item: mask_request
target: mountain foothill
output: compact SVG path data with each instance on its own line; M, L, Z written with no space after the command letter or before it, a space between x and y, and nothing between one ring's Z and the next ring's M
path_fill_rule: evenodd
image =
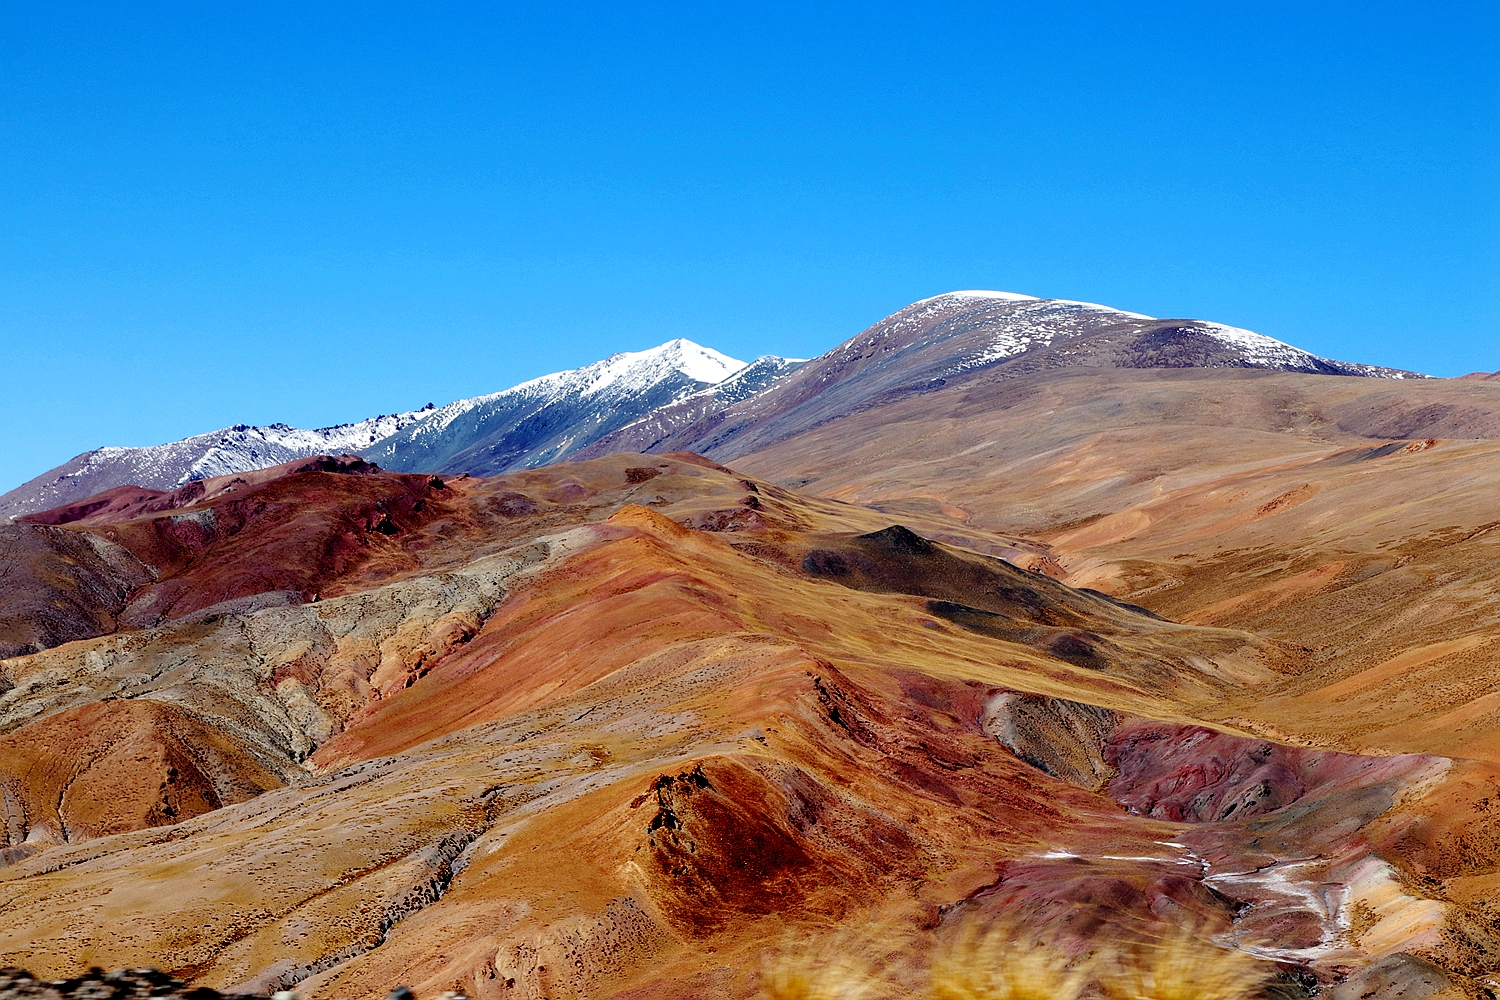
M1245 329L1007 293L967 290L915 302L817 358L740 361L683 339L457 402L320 429L240 425L159 446L90 450L0 497L0 965L79 985L97 968L140 970L205 992L335 998L386 996L398 984L430 998L987 996L1029 956L1057 996L1145 996L1141 969L1189 968L1205 997L1493 997L1500 968L1500 509L1500 386L1491 375L1449 379L1321 357Z

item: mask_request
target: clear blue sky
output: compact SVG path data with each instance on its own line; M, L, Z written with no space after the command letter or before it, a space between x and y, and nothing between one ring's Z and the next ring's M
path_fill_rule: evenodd
M638 5L499 11L488 5L8 5L0 31L0 345L6 408L0 424L0 490L98 444L150 444L237 422L323 425L504 388L522 379L683 335L735 355L816 355L910 301L953 288L993 288L1096 301L1156 315L1210 318L1258 330L1325 355L1450 375L1500 367L1500 18L1495 4L1297 4L872 6Z

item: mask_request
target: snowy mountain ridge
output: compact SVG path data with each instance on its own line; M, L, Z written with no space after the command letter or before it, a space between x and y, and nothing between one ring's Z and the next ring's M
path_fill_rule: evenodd
M439 434L463 414L511 398L536 400L553 399L571 394L584 398L595 397L613 388L618 392L642 392L676 372L699 383L716 384L746 368L747 364L679 337L655 348L637 352L620 352L598 362L576 369L547 374L494 393L457 400L435 410L412 435L416 437Z
M318 454L358 452L430 416L431 409L372 417L363 421L317 429L299 429L280 423L265 426L237 425L159 445L136 447L105 446L84 453L0 497L0 516L12 517L65 504L117 486L131 484L166 491L195 480L246 472Z
M354 423L312 430L296 428L280 423L259 427L240 425L218 432L219 440L204 453L179 480L178 485L194 480L253 470L262 466L254 464L263 455L285 452L291 457L272 463L327 453L357 453L402 430L428 418L432 412L431 407L399 414L378 416ZM122 451L129 449L100 449Z
M69 503L126 483L164 491L198 479L246 472L318 454L355 453L395 470L453 471L452 456L463 455L488 472L519 464L544 464L657 406L714 386L755 367L680 337L649 350L619 353L581 368L544 375L499 392L332 427L305 429L279 423L263 426L237 425L159 445L139 447L106 446L84 453L0 497L0 517L13 517ZM495 434L505 438L505 460L470 453Z
M581 368L542 376L497 393L455 401L435 411L428 419L388 438L362 454L383 467L400 471L468 472L483 476L553 462L662 406L725 382L753 366L682 338L641 352L621 352Z

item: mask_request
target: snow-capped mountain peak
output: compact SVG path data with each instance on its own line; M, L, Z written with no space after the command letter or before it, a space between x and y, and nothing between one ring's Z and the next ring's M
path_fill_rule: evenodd
M582 398L645 392L676 374L698 385L715 385L747 367L746 363L682 338L678 338L653 348L637 352L621 352L580 368L551 373L531 379L499 392L457 400L439 408L410 433L412 438L433 438L442 434L460 417L479 409L522 400L543 404L574 396ZM397 449L391 448L384 455L385 462L394 462Z
M522 383L510 389L479 399L491 399L508 394L541 389L553 392L578 392L592 396L610 389L629 391L643 389L659 382L674 372L700 383L716 384L746 367L746 363L679 337L652 349L636 352L621 352L581 368L542 376Z
M455 401L437 410L430 417L363 454L386 468L402 470L465 471L488 475L511 468L538 465L557 460L654 409L720 383L749 367L746 363L680 337L644 351L622 352L581 368L543 375L497 393Z
M747 363L682 338L678 338L649 351L640 352L642 359L655 355L662 363L669 364L677 371L697 381L716 384L748 367Z

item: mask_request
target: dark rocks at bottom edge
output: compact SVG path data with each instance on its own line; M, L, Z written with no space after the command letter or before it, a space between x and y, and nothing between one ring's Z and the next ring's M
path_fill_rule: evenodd
M0 968L0 999L52 1000L56 998L74 998L78 1000L125 1000L129 998L180 998L184 1000L221 1000L222 995L216 991L204 988L191 988L167 974L154 969L117 970L108 973L96 968L77 978L54 981L39 981L24 969Z
M0 1000L122 1000L153 997L157 1000L250 1000L256 994L224 994L205 987L191 987L167 974L154 969L117 970L107 973L96 967L84 975L73 979L53 981L38 980L27 971L16 968L0 968ZM400 986L390 992L388 1000L416 1000L410 988ZM467 1000L456 996L453 1000Z

